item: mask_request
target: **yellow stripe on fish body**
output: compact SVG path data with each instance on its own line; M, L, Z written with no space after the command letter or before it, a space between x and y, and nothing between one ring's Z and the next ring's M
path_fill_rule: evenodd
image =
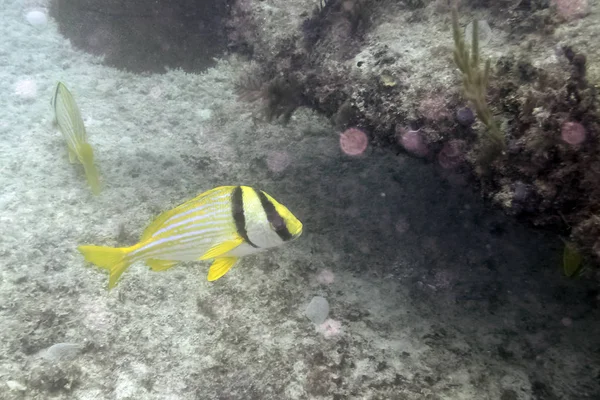
M80 162L84 167L86 177L93 193L97 195L100 191L99 175L95 166L93 152L92 148L87 141L87 136L84 124L78 108L71 93L62 82L58 82L53 96L51 102L55 115L56 122L59 127L68 147L69 159L71 163Z
M246 186L222 186L208 191L158 216L145 230L138 244L127 248L114 248L98 246L78 246L86 260L110 271L109 288L114 287L122 273L134 262L143 261L155 271L163 271L182 261L188 261L214 259L207 277L209 281L214 281L224 275L235 263L239 257L281 245L298 237L302 232L302 223L284 206L263 191Z

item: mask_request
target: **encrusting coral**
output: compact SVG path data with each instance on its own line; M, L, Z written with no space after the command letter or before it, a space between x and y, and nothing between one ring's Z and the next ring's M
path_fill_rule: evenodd
M488 13L496 29L507 33L503 43L496 43L495 60L481 61L479 34L480 15L472 24L472 41L468 44L459 24L457 10L444 1L442 7L416 2L412 5L361 0L360 9L369 11L362 15L360 28L354 35L350 16L356 2L329 0L299 23L297 35L285 37L267 52L257 52L254 57L267 81L275 84L270 92L260 92L267 106L272 108L266 119L282 118L285 122L298 106L307 106L330 117L338 131L357 126L369 133L369 145L389 148L393 151L405 151L464 175L482 195L509 214L570 239L586 259L600 262L600 141L600 113L597 78L587 76L589 46L582 42L575 48L568 41L557 48L552 31L562 24L546 2L520 2L518 7L501 7L486 3L498 16ZM461 7L480 13L479 3L463 1ZM457 66L463 81L457 86L449 73ZM454 42L449 46L444 38L448 27L452 30ZM483 128L486 134L479 139L476 133ZM474 124L474 113L483 126Z

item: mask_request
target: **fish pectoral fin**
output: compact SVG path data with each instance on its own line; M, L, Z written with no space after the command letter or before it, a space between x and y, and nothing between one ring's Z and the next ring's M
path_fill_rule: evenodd
M218 279L227 273L237 261L237 257L221 257L223 258L218 258L214 261L209 270L207 277L208 281L214 281Z
M212 247L204 254L198 260L205 260L218 257L223 255L234 249L243 243L243 239L240 237L232 240L225 241L217 244Z
M145 262L152 270L153 271L163 271L168 269L172 267L178 263L178 261L164 260L150 259L145 261Z

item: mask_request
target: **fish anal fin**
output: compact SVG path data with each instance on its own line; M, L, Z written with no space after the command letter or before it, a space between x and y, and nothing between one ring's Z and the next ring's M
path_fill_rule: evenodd
M145 261L146 264L154 271L163 271L168 269L172 267L178 263L178 261L164 260L150 259Z
M207 280L210 281L214 281L218 279L227 273L233 266L237 262L237 257L222 257L216 259L211 266L208 273Z
M223 255L234 249L243 243L243 239L239 236L238 238L218 243L210 248L207 252L200 257L199 260L205 260L218 257Z

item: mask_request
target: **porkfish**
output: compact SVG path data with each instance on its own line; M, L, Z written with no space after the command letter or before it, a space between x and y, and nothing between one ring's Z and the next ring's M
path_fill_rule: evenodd
M214 260L208 272L208 281L217 280L230 270L239 257L281 245L299 237L302 232L303 225L287 208L263 191L247 186L221 186L205 192L173 209L162 213L147 227L138 243L130 247L116 248L86 245L79 246L78 250L84 255L85 260L109 271L109 289L113 288L121 275L132 263L143 261L154 271L163 271L182 261Z
M78 162L83 165L88 183L92 191L97 196L100 192L100 185L98 172L94 164L94 157L92 147L87 141L87 136L81 115L72 95L63 82L58 82L53 96L51 100L51 105L55 114L55 120L67 144L69 159L72 164Z

